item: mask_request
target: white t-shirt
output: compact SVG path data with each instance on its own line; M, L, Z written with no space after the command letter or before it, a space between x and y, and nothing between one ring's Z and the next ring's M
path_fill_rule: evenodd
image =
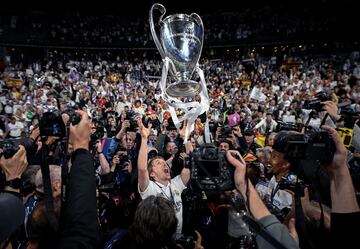
M22 122L16 121L15 124L9 123L8 126L10 131L9 135L12 137L20 137L21 133L21 132L24 128L24 124Z
M143 200L150 196L160 196L165 198L174 203L175 210L177 221L178 219L178 224L176 232L177 234L181 234L182 229L183 217L183 208L181 196L182 191L187 188L182 181L180 175L179 175L170 180L169 185L165 186L157 182L149 181L149 184L146 189L142 193L139 188L140 195Z
M269 182L264 182L260 181L260 182L256 184L256 189L261 199L270 201L273 205L280 209L286 208L291 208L292 202L292 195L284 190L281 190L277 188L278 183L274 175ZM289 175L285 178L287 178L289 182L293 182L293 184L296 180L296 176L292 175Z

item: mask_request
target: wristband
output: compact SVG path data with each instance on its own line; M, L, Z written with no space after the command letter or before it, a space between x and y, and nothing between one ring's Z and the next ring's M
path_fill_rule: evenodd
M20 189L22 185L21 179L20 178L16 178L8 181L5 181L4 186L8 186L14 189Z

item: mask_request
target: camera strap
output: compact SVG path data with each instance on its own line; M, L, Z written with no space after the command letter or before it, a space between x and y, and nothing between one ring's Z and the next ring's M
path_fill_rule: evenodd
M46 137L44 138L43 136L42 140L41 157L41 165L40 163L41 168L43 184L44 188L45 200L44 200L47 212L47 216L49 223L51 227L55 232L58 230L59 224L54 211L54 206L52 193L52 189L50 175L50 171L48 161L48 147L46 144Z
M300 192L300 187L299 178L297 175L295 186L295 195L294 199L295 203L295 217L296 223L295 225L296 229L299 233L299 237L300 237L304 238L299 240L303 241L306 245L307 246L302 245L302 247L307 248L313 249L315 247L314 246L310 239L305 226L305 217L302 206Z
M70 120L69 120L66 125L66 135L62 142L63 142L64 146L64 151L62 151L63 160L63 164L61 167L61 192L61 200L62 204L61 208L63 211L63 207L65 207L66 198L68 178L68 173L69 173L67 156L68 150L68 146L70 131Z

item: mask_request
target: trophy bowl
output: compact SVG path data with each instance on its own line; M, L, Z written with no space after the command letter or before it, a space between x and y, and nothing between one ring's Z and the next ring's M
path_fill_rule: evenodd
M163 21L162 18L166 10L161 4L154 4L151 9L150 14L150 25L152 34L156 45L162 57L166 57L170 59L172 66L170 69L172 80L166 87L166 92L169 96L176 97L192 97L200 93L201 89L201 85L197 82L191 79L191 78L200 58L203 45L204 27L201 19L197 14L193 13L191 15L183 14L176 14L167 16ZM161 11L162 15L159 22L160 26L160 41L157 37L154 26L152 13L153 9L157 9Z

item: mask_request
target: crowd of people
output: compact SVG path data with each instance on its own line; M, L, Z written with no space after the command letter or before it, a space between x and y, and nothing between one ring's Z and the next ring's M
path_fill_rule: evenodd
M244 7L239 10L235 9L228 13L214 13L210 15L202 14L205 30L205 45L218 45L235 44L246 41L270 41L279 40L286 41L294 39L307 40L313 40L331 37L336 34L337 37L346 35L345 29L351 31L351 27L347 24L352 23L354 16L342 13L344 5L330 8L326 7L303 6L302 10L284 5L270 7L266 5L254 7ZM122 15L77 13L71 12L64 14L54 14L37 12L24 15L10 15L6 14L0 17L0 41L6 42L50 45L103 46L146 47L153 47L153 42L149 30L148 18L141 18L127 17ZM349 5L347 11L351 12Z
M162 98L158 83L162 65L160 61L134 59L130 62L119 59L113 61L97 60L35 62L25 66L3 64L0 68L0 132L3 155L0 162L4 177L4 190L1 194L0 244L12 244L13 248L169 248L180 245L185 248L279 248L278 242L287 248L329 248L330 243L350 243L357 240L350 225L359 219L360 212L355 193L359 191L360 155L359 127L360 97L360 57L358 51L351 54L288 58L281 62L259 57L247 61L202 59L200 63L205 75L211 105L208 112L198 117L188 141L184 141L186 121L179 127L175 127L166 102ZM233 169L234 187L220 192L199 190L199 180L192 177L194 155L209 145L204 142L207 122L211 140L217 154L225 155L227 167ZM289 153L294 136L301 134L322 134L320 130L331 135L329 140L319 140L320 146L310 139L306 143L314 154L301 154L301 150ZM251 216L275 241L256 233L252 226L244 221ZM58 119L64 119L65 136L57 138L52 132L60 135ZM325 168L317 166L318 161L328 164ZM342 132L350 136L350 140L338 135ZM325 159L315 152L325 153ZM23 184L15 183L19 177ZM199 95L193 98L199 102ZM297 190L302 187L302 194Z

